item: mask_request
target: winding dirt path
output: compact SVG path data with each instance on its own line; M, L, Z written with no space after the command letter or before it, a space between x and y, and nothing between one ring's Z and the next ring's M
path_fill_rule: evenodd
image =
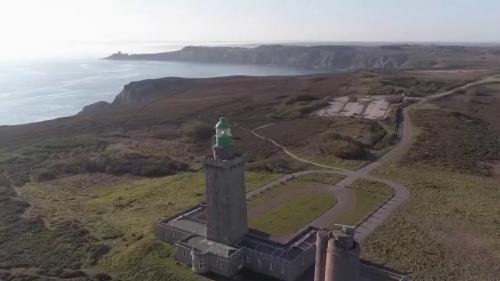
M271 143L275 146L281 149L284 153L300 162L301 162L315 166L321 168L339 171L339 172L343 172L347 173L352 171L349 170L329 165L326 165L316 162L303 158L295 154L290 151L285 147L278 143L274 140L270 138L263 136L256 132L259 129L271 126L274 124L267 124L252 130L243 127L239 127L242 129L252 134L258 138L265 140Z
M258 133L257 130L268 127L274 124L268 124L252 129L241 128L258 138L269 142L280 149L295 160L327 170L309 170L290 174L247 194L248 199L275 186L294 178L313 173L329 173L345 175L346 177L334 185L330 186L329 189L333 194L343 194L338 192L345 189L359 179L363 179L383 183L391 187L394 191L394 196L377 209L355 227L355 238L360 242L369 235L400 207L410 196L408 188L402 184L394 182L390 180L369 175L371 172L378 167L391 161L397 160L409 147L412 143L416 133L410 118L410 114L411 110L420 104L437 99L442 98L473 86L493 82L500 82L500 77L495 76L492 76L440 93L419 99L417 102L405 108L402 113L402 122L399 130L400 140L394 148L376 160L359 169L353 171L337 167L321 164L301 157L288 150L288 149L274 140ZM311 226L322 228L330 227L332 223L340 214L344 205L352 204L352 198L345 197L341 198L337 198L337 204L333 207L307 225L305 228Z

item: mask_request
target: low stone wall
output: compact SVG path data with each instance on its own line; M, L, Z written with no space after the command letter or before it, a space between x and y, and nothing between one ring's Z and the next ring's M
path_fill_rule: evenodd
M162 241L168 242L169 243L174 244L186 238L192 234L190 233L182 230L168 225L166 224L161 223L156 226L155 232L156 230L156 236Z

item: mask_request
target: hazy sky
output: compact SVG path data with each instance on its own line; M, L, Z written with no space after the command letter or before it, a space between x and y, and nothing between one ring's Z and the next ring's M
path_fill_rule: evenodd
M465 41L469 42L488 41L500 42L500 1L496 0L353 0L171 0L0 0L0 51L7 52L49 48L56 42L82 41L231 41L371 41Z

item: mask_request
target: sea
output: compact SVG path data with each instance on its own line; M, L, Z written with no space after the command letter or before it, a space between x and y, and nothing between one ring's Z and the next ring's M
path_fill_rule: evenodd
M53 51L50 56L19 56L14 59L0 60L0 125L13 125L36 122L77 114L86 105L101 101L111 102L127 83L140 80L165 77L204 78L237 75L262 76L273 75L294 75L309 74L314 71L304 69L270 66L215 64L202 64L178 62L134 61L120 61L104 60L103 58L117 51L128 53L152 53L177 50L187 45L205 45L212 46L217 44L200 44L157 42L132 42L134 43L112 44L101 43L92 45L73 44L64 48L64 52L58 53Z

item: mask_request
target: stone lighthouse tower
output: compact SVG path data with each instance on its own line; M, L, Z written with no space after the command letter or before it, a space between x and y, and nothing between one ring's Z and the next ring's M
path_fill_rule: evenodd
M213 156L209 159L205 160L204 164L206 171L206 189L207 211L207 239L230 245L237 243L248 231L245 180L245 171L246 159L242 156L236 153L233 144L231 126L227 119L221 117L215 128L215 132L213 150Z

